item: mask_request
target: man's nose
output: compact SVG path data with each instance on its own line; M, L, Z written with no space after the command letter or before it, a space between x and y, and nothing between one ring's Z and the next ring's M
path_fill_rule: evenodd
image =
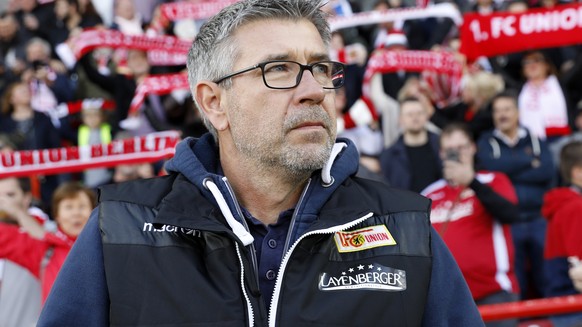
M325 97L326 91L323 87L315 78L311 71L304 70L300 79L300 81L297 87L297 93L300 102L305 102L320 103Z

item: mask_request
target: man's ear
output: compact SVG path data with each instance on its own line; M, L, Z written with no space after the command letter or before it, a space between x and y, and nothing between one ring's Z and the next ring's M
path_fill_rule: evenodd
M573 167L572 168L571 173L571 177L572 183L578 186L582 186L577 184L579 184L582 183L582 166L577 165Z
M222 100L222 96L224 96L223 90L215 83L208 81L200 81L194 88L193 92L200 109L204 112L211 124L219 131L225 130L228 126L228 121L226 113L221 105Z

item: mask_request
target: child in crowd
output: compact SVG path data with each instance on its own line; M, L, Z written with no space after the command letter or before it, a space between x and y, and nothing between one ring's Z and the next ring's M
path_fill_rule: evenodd
M78 132L78 146L87 146L99 144L109 144L112 140L112 132L110 124L107 123L105 115L101 108L103 103L103 99L96 99L91 101L85 100L83 104L81 113L82 123L79 127ZM83 178L84 185L94 188L110 182L112 177L111 169L103 168L97 168L84 171Z
M15 262L26 268L34 275L41 280L43 302L47 297L59 271L65 260L73 244L88 220L91 212L96 204L96 195L92 190L75 182L67 182L60 185L53 194L53 217L57 224L56 232L49 232L21 206L5 201L0 201L0 210L19 224L0 223L0 258L6 258Z

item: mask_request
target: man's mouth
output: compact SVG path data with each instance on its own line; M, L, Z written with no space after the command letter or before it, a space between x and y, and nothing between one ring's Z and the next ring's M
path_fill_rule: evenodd
M320 122L304 122L306 123L302 123L294 127L293 129L313 129L324 128L325 130L325 126L324 123Z

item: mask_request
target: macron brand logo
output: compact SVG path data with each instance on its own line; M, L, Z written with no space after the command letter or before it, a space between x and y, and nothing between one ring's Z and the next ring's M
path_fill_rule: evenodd
M352 231L335 233L334 238L339 252L343 253L348 252L360 251L377 247L395 245L396 242L385 225L376 225L374 226L368 227Z
M164 232L169 233L181 233L198 237L201 237L201 231L197 230L169 225L163 225L159 228L155 228L152 223L149 223L145 222L143 226L143 232L153 232L160 233Z
M318 288L322 291L350 290L357 289L377 290L394 292L406 290L407 286L406 281L406 271L388 267L377 264L371 264L365 265L361 264L335 274L325 272L321 274L319 279Z

